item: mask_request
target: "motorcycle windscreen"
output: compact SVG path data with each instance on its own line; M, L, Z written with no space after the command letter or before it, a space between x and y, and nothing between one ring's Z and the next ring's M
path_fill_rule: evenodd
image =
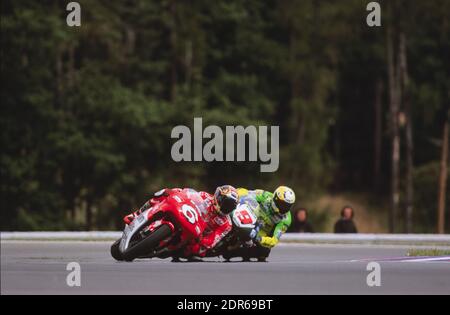
M135 218L130 224L126 226L123 232L119 247L119 249L122 253L127 249L128 249L130 242L135 233L139 231L143 225L147 222L148 218L148 213L151 209L148 209Z

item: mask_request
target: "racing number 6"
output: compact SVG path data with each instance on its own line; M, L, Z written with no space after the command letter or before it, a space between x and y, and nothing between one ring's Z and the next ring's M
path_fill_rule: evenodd
M196 223L198 219L198 215L197 213L191 206L184 204L182 207L182 211L187 220L192 224L194 224Z

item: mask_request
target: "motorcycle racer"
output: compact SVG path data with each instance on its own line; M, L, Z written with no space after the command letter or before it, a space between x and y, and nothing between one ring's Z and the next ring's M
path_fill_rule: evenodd
M197 206L200 211L200 215L207 225L200 239L195 242L188 244L178 253L174 255L175 262L180 257L191 258L196 256L201 257L205 256L206 251L212 248L226 235L232 230L232 224L229 215L236 207L238 203L239 197L237 190L233 187L229 185L224 185L217 188L213 195L203 191L198 192L193 189L188 188L180 189L182 188L164 189L158 192L138 210L124 217L124 222L129 225L139 214L160 202L172 194L186 194Z
M239 196L237 191L233 186L227 185L217 187L214 196L204 192L201 193L205 203L207 203L206 212L202 217L207 225L202 237L198 243L190 244L185 251L185 256L191 256L204 257L207 251L213 248L231 231L232 227L231 219L229 215L236 207L239 201Z
M256 204L257 206L252 209L261 224L261 226L255 238L257 245L247 249L238 249L237 251L228 253L223 257L227 259L240 256L245 257L255 257L261 261L265 261L269 254L271 249L278 243L281 237L287 230L290 225L292 220L290 211L295 202L295 193L291 188L284 186L279 186L273 193L259 189L255 190L250 190L243 188L239 188L238 191L241 203Z

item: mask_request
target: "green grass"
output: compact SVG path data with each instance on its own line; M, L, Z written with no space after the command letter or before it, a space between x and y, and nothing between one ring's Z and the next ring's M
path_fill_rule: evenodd
M450 250L434 249L411 249L407 251L407 256L445 256L450 255Z

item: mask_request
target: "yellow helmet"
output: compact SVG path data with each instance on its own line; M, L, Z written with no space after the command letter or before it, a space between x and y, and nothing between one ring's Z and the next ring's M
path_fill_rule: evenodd
M295 202L295 195L294 191L290 188L285 186L279 186L274 192L272 202L272 208L273 208L275 212L282 214L289 212L292 208Z

